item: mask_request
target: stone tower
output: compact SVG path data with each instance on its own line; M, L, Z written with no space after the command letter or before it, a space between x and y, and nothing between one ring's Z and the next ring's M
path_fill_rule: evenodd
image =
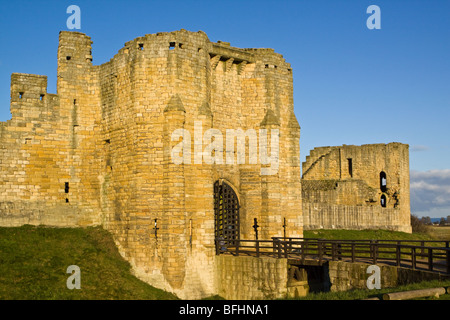
M347 145L335 147L321 147L313 149L302 166L302 190L304 225L305 229L331 228L352 229L386 229L407 232L411 232L410 215L409 158L409 149L408 145L397 143L371 144L359 146Z
M11 78L11 120L0 124L0 194L0 225L12 226L24 224L43 224L55 226L76 226L101 225L112 233L121 253L132 265L137 276L155 286L175 293L182 298L199 298L217 293L214 240L217 235L239 239L253 239L253 222L256 217L260 226L259 239L269 239L274 236L303 236L299 149L300 128L294 114L292 71L281 55L270 49L241 49L224 42L211 43L205 33L182 30L168 33L149 34L126 43L110 61L100 65L92 65L91 38L79 32L59 32L57 94L46 93L46 76L13 74Z

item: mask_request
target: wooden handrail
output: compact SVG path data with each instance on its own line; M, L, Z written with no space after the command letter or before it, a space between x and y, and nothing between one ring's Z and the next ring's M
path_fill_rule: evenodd
M306 258L318 260L320 264L326 259L337 260L348 259L355 263L357 261L368 262L375 264L380 260L385 261L392 261L398 266L405 265L409 262L412 269L421 268L425 268L426 270L450 274L450 252L449 241L407 241L389 240L388 244L380 240L334 240L299 238L287 238L275 237L270 240L240 240L235 239L227 241L223 239L215 239L216 249L216 254L231 253L235 255L253 255L259 257L263 255L279 258L291 258L298 259L304 262ZM426 246L427 243L442 243L443 247L433 246ZM422 243L423 245L419 245L405 244L405 243Z

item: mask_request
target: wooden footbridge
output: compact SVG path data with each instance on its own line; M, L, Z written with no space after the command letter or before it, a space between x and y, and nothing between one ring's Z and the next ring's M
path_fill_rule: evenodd
M275 237L270 240L225 240L221 238L216 238L216 254L246 255L258 257L266 256L276 258L286 258L291 265L313 265L320 266L329 261L335 261L358 262L370 264L385 264L417 270L424 270L444 274L450 276L450 241L396 240L332 240L305 238L293 238Z

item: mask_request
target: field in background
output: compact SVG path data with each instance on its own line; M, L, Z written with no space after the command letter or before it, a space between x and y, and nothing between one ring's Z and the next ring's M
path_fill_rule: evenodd
M450 240L450 226L428 226L427 229L427 234L429 235L433 238L437 240Z

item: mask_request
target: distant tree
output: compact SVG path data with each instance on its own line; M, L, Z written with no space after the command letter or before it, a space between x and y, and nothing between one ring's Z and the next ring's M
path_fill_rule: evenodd
M412 214L411 215L411 222L412 232L415 233L423 233L427 231L427 225L423 222L428 220L426 219L419 219L416 215ZM430 221L431 223L431 218Z
M446 219L442 217L440 220L439 225L441 226L445 226L446 222Z
M421 220L424 225L432 225L431 219L428 215L427 217L422 217Z

